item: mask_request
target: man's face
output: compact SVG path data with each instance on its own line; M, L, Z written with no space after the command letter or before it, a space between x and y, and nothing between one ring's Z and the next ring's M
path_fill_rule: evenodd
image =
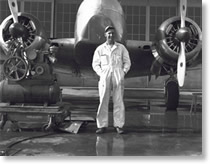
M113 43L115 39L115 30L113 29L109 29L106 33L105 31L105 36L107 41L111 43Z

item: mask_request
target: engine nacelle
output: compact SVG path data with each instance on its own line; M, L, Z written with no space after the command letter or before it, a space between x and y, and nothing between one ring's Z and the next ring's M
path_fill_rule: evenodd
M18 22L24 27L24 31L25 35L22 36L23 42L27 53L35 49L38 50L44 47L48 41L46 35L46 34L42 26L37 18L29 14L25 13L18 13ZM0 29L0 42L1 46L7 56L10 46L10 42L12 39L10 28L10 27L13 23L12 15L9 15L2 23ZM26 54L30 54L32 53L28 53Z
M185 47L186 61L187 65L189 63L198 56L200 51L202 47L202 37L201 30L197 24L192 20L190 18L186 18L185 24L185 28L181 29L180 26L181 26L181 22L180 17L172 17L174 18L170 18L162 23L157 32L155 44L154 45L153 54L156 59L161 64L168 66L176 67L179 54L180 50L180 45L181 41L185 41Z

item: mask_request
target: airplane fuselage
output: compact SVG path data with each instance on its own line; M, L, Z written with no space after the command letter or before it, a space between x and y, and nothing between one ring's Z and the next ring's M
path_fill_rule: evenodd
M92 1L84 0L79 7L76 19L75 28L75 39L57 39L52 42L57 42L62 45L61 49L58 53L58 64L57 71L64 63L70 70L65 72L65 76L69 71L69 75L73 73L76 76L79 71L79 76L83 76L95 78L96 75L91 68L93 55L96 48L105 41L104 30L106 26L111 25L115 27L116 31L115 40L127 46L128 42L126 36L126 26L124 13L122 8L118 0L94 0ZM154 58L151 53L151 49L146 49L146 50L138 45L130 46L128 50L132 52L130 56L132 63L131 69L129 72L127 77L141 76L150 74L150 69L152 61ZM138 60L143 58L147 59L146 61ZM142 71L136 71L140 69ZM148 44L151 45L151 43Z

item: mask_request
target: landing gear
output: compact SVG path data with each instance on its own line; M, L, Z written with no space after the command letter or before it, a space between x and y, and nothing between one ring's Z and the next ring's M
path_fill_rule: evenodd
M171 76L165 83L165 96L166 110L169 111L169 110L172 111L176 111L177 108L179 103L179 87L177 79L173 76Z

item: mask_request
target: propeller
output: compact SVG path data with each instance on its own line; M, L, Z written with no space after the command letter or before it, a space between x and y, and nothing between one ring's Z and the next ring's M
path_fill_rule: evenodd
M18 23L18 9L17 0L8 0L8 4L9 4L10 11L12 15L14 23Z
M182 87L184 84L185 77L186 65L185 47L185 43L184 41L181 41L180 45L181 43L180 51L177 64L177 77L179 86ZM180 6L181 22L181 26L180 30L184 29L185 27L185 21L187 5L187 0L180 0Z
M18 9L17 0L8 0L8 4L10 9L11 15L12 13L13 21L14 22L9 28L9 30L11 34L14 38L19 38L20 41L23 48L23 38L22 38L27 32L25 27L18 22ZM26 63L28 64L28 61L26 55L27 57L25 50L23 53L23 57Z
M8 0L8 2L11 14L12 14L13 22L15 22L11 25L10 25L9 30L10 34L14 37L12 38L21 38L25 36L27 36L27 31L25 27L21 24L18 21L18 9L17 0Z

